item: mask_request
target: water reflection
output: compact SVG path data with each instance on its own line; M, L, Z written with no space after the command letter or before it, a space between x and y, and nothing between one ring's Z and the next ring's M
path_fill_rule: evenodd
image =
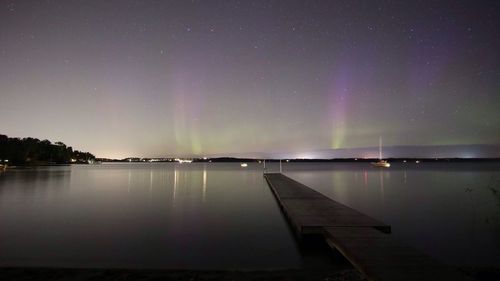
M152 199L153 185L153 170L150 170L149 188L150 199L151 197Z
M139 267L189 269L216 269L239 268L249 269L300 268L309 263L310 257L303 259L275 200L263 179L261 165L241 169L238 164L107 164L92 166L49 167L44 169L22 171L12 170L0 176L0 265L23 266L114 267ZM331 266L326 257L321 266Z
M128 193L130 193L131 185L131 170L129 167L128 172L128 190L127 188Z
M141 267L217 269L224 268L295 268L303 266L304 262L275 201L262 177L262 164L243 169L237 164L193 164L184 165L174 164L122 164L87 166L49 167L37 169L8 171L0 176L0 265ZM392 225L396 237L447 263L455 265L499 265L498 256L500 249L500 198L497 191L500 175L500 164L395 164L388 170L373 169L363 164L313 164L285 163L286 174L343 203ZM271 162L267 168L271 170L277 168Z
M379 179L380 193L382 202L383 202L385 198L384 181L383 172L380 168L379 175Z
M175 166L174 168L174 178L173 195L173 202L175 206L176 193L177 193L178 177L178 172Z
M203 202L207 201L206 200L206 196L207 182L207 173L206 166L204 166L203 173L203 178L202 191L203 189L202 198Z
M312 164L306 167L292 164L288 167L286 174L334 199L370 215L392 226L394 236L449 264L460 265L499 266L498 254L500 250L500 200L489 187L492 178L500 180L500 162L490 163L396 163L388 169L367 168L366 163L350 163L334 164L330 163ZM359 183L354 175L362 170L363 182Z

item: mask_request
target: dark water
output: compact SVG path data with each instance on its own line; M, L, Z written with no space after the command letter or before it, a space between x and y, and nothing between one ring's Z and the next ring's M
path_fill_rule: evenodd
M288 164L284 168L285 174L336 200L372 216L392 226L392 235L410 245L450 265L485 266L500 266L500 162L496 163L394 163L387 169L371 167L367 163L317 164Z
M43 266L184 268L192 269L263 268L301 268L313 262L319 266L332 262L326 257L309 257L299 248L262 176L262 169L256 164L243 169L237 164L111 164L88 166L64 166L10 171L0 174L0 265ZM460 265L500 265L500 203L499 186L500 172L498 164L400 164L384 170L371 168L366 164L297 164L285 163L283 167L286 174L345 204L360 210L393 226L393 235L449 264Z
M0 265L26 265L110 267L190 268L201 269L242 268L292 268L301 267L302 261L295 242L262 176L262 171L258 169L242 169L239 165L215 164L210 166L203 164L108 164L89 166L46 167L33 170L12 170L0 176Z

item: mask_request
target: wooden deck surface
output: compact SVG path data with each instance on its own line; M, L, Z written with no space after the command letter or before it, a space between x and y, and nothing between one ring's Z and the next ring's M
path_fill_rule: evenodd
M378 221L351 208L335 201L310 188L287 177L282 174L274 173L272 174L265 174L266 179L285 214L299 236L306 234L323 234L323 227L331 226L344 227L358 226L373 227L385 232L390 232L390 226Z
M299 237L309 234L318 234L323 235L330 246L344 255L368 280L379 281L406 280L410 281L417 280L473 280L456 270L445 266L439 262L415 249L397 241L390 235L390 226L333 200L310 188L279 173L268 173L264 176L284 213Z
M325 237L329 245L343 254L357 269L371 280L406 280L410 281L425 280L440 280L444 281L459 280L473 280L455 269L446 266L419 251L396 240L389 234L383 233L375 229L367 227L325 227Z

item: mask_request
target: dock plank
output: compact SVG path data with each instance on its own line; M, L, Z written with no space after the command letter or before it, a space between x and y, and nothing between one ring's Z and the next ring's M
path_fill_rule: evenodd
M325 227L325 237L329 245L340 252L361 272L371 280L448 280L471 280L469 277L454 269L446 266L419 251L396 240L389 235L371 228L363 227Z
M306 186L280 174L266 174L265 177L272 190L279 199L294 198L308 198L327 199L327 197L320 193Z
M310 188L281 174L265 174L266 179L285 214L299 235L312 234L323 234L323 227L328 226L341 226L345 227L352 226L359 226L374 227L385 232L390 232L390 226L381 222L347 206L333 200Z
M302 184L279 173L263 174L266 180L288 220L299 237L310 234L323 235L327 243L346 257L368 280L379 281L405 280L409 281L418 280L472 280L467 276L452 268L445 266L432 258L396 240L386 233L390 233L390 226L376 220L358 211L333 200Z

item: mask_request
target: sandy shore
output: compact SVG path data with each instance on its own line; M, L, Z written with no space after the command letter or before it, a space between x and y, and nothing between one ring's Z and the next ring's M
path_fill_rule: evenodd
M94 269L54 268L8 267L0 267L0 280L25 281L42 280L59 281L66 280L91 281L112 280L110 281L127 280L152 281L166 280L207 281L262 281L267 280L290 281L308 280L335 281L359 281L364 280L360 274L354 269L343 269L285 270L241 271L222 270L218 271L178 270L123 269ZM500 280L500 268L493 267L483 268L476 268L468 267L459 269L468 275L479 281L487 281Z
M182 280L191 281L200 280L207 281L211 280L216 281L228 281L233 280L237 281L282 280L309 280L338 281L358 281L363 280L356 270L352 269L338 270L282 270L260 271L205 271L183 270L163 270L119 269L80 269L58 268L16 268L0 268L0 274L1 280L25 281L30 280L63 280L94 281L109 280L113 281L124 280L138 280L142 281L165 280Z

